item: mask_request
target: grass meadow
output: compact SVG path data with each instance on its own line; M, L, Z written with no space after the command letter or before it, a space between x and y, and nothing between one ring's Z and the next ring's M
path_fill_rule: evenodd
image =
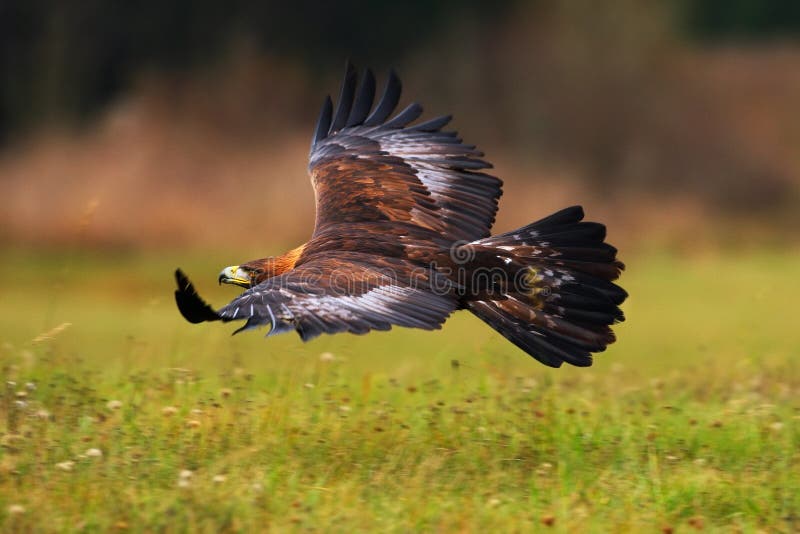
M793 252L721 252L682 257L645 253L630 258L622 283L632 295L624 307L629 320L617 328L619 340L588 369L545 369L466 312L457 313L439 333L400 329L366 336L328 336L304 345L294 334L265 339L257 331L231 337L232 325L190 325L179 316L172 299L172 270L183 267L206 298L218 306L237 293L235 288L216 286L216 273L236 258L171 252L152 254L49 253L5 250L0 265L0 359L4 381L0 406L0 522L4 531L171 532L297 531L586 532L800 531L800 326L798 320L800 254Z

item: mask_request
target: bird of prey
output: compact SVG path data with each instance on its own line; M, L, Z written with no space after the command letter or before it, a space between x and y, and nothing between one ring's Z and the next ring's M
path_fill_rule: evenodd
M443 130L452 118L446 115L416 123L423 109L415 102L394 115L402 85L392 71L376 104L376 80L368 68L360 78L348 62L335 111L330 96L324 102L311 143L309 169L316 199L316 223L310 241L280 256L259 259L224 268L218 282L239 285L247 290L217 311L201 299L183 271L176 270L176 301L181 314L191 323L210 321L246 321L238 331L269 325L269 335L295 330L305 342L323 333L349 332L359 334L398 326L437 330L455 310L468 310L534 358L548 366L559 367L564 362L577 366L592 365L592 353L602 351L616 339L610 326L625 319L619 307L628 294L613 282L624 268L614 247L604 242L606 232L603 224L583 221L582 207L569 207L519 229L491 236L503 182L483 171L492 167L474 145L464 144L454 131Z

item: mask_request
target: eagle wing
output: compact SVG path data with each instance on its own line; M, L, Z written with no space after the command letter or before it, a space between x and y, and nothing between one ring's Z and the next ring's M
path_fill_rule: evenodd
M312 143L309 168L315 191L317 209L314 233L293 268L246 291L217 312L202 300L182 271L175 272L179 287L174 296L182 313L190 322L246 320L241 330L269 324L271 334L295 329L305 341L322 333L352 332L357 333L389 329L393 325L430 329L438 328L458 305L452 282L429 266L432 258L426 252L457 241L472 241L488 236L496 214L502 181L480 171L492 167L481 159L483 154L457 137L456 132L441 131L450 119L448 115L410 126L422 113L421 105L414 103L390 118L400 100L401 84L391 72L382 96L375 106L375 78L368 69L357 88L355 71L349 63L335 112L328 96L320 115Z
M246 320L245 325L235 332L270 324L270 335L295 330L304 341L325 333L349 332L363 334L371 330L388 330L393 325L426 329L437 329L457 307L456 299L451 296L452 283L434 270L424 270L407 260L396 258L379 258L373 255L350 252L319 254L315 259L247 290L217 312L201 299L182 271L175 272L178 285L176 301L182 314L192 322Z
M422 113L421 105L413 103L391 118L400 97L401 83L391 72L384 91L374 110L375 80L371 70L366 70L357 88L355 71L349 62L335 113L329 96L324 103L312 142L309 169L314 187L317 208L314 238L341 232L346 224L358 223L359 230L365 229L364 238L369 240L371 224L378 232L388 222L415 227L417 238L422 235L438 236L450 242L475 240L488 236L496 214L498 200L502 193L500 180L480 171L491 167L473 145L464 144L455 132L441 131L452 117L444 116L410 126Z

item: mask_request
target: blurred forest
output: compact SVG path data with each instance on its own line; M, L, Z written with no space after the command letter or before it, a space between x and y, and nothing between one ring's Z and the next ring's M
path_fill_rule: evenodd
M323 95L336 93L345 58L373 68L381 81L392 66L404 81L404 101L420 100L429 116L453 112L454 124L468 142L479 144L506 183L497 229L524 224L566 204L584 203L590 218L606 220L616 243L690 248L707 244L778 243L797 240L800 194L800 8L798 1L718 0L499 1L319 2L102 1L2 0L0 10L0 241L33 246L60 244L143 246L247 247L259 255L266 243L277 247L305 240L312 229L314 204L306 172L308 142Z

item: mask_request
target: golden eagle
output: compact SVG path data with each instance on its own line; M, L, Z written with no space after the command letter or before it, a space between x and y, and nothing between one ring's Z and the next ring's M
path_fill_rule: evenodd
M348 63L335 112L330 97L326 98L312 139L309 168L316 199L316 221L311 240L283 255L261 259L223 269L218 281L248 288L222 309L215 310L201 299L184 273L177 269L176 303L183 316L192 323L211 321L247 321L238 331L270 324L269 335L295 330L305 342L323 333L349 332L359 334L401 326L437 330L453 311L466 308L538 361L557 368L564 362L579 366L591 366L593 352L603 351L615 338L610 325L625 319L619 307L628 294L613 282L624 268L614 247L604 242L606 233L603 224L583 221L582 207L570 207L514 231L490 236L503 182L483 172L491 166L474 146L463 143L456 132L442 130L452 118L448 115L413 124L423 112L416 102L392 116L400 98L401 83L392 71L381 96L374 107L376 84L371 70L365 70L359 82L355 69Z

